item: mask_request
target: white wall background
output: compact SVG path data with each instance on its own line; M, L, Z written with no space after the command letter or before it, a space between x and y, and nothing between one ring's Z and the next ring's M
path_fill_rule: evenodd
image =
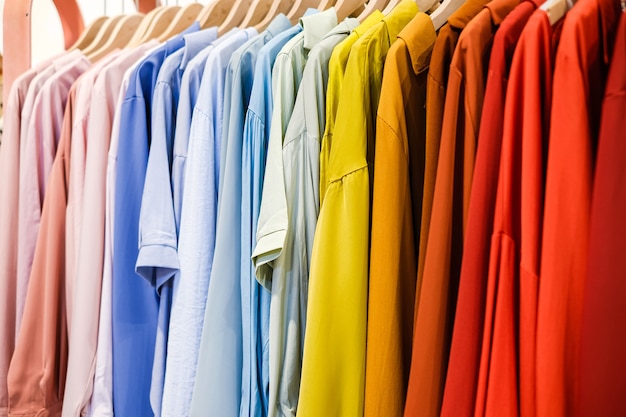
M32 61L33 65L63 50L63 38L62 27L56 9L52 0L33 0L32 15ZM137 13L133 0L77 0L86 26L98 17L104 15L109 16L121 14L128 14ZM160 0L161 5L184 5L194 2L208 3L209 0ZM14 39L3 39L3 33L2 28L3 22L0 18L0 51L3 51L5 42L17 41ZM0 10L4 10L4 0L0 0Z

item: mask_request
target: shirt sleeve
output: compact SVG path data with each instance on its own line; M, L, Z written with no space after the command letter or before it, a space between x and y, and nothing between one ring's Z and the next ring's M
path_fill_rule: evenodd
M171 152L167 151L172 148L171 143L173 138L172 125L173 104L171 88L169 84L161 82L156 86L153 98L152 129L152 137L142 199L139 226L139 252L136 264L136 272L149 281L158 289L179 270L179 262L177 252L177 238L170 173Z
M266 166L257 232L257 244L251 257L256 268L257 280L267 288L271 288L271 273L272 263L281 253L283 249L288 226L287 203L286 199L282 153L283 139L291 113L287 114L284 109L288 107L292 110L294 106L285 106L286 97L296 97L294 76L289 56L285 54L279 54L275 62L272 79L273 87L274 106L272 114L267 154ZM256 134L263 134L264 129L257 125Z

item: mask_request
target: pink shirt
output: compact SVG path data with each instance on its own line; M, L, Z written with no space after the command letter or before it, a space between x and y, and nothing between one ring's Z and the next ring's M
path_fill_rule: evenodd
M0 146L0 290L0 355L0 417L6 417L8 402L8 395L6 383L6 377L15 345L16 323L16 274L17 252L16 248L19 181L20 135L22 110L29 88L36 76L45 70L52 63L51 59L45 62L21 75L14 83L4 106L4 125L2 146Z
M103 391L95 387L107 386L110 379L104 376L107 360L97 360L97 349L106 345L106 337L98 338L100 309L106 309L107 303L100 305L104 255L106 175L109 146L115 110L125 70L139 59L155 42L128 51L122 52L103 65L94 84L87 84L91 92L88 115L85 120L86 135L89 139L84 158L83 191L80 206L82 221L78 230L75 247L77 253L75 275L75 293L81 296L73 298L73 312L68 322L70 326L68 367L63 409L63 416L80 416L93 397L102 398L96 393ZM72 150L72 160L76 152L73 143ZM76 166L72 161L72 173ZM110 326L110 313L107 324ZM68 204L68 222L70 220ZM72 194L70 185L70 200ZM101 415L113 415L105 413Z
M7 378L9 397L9 417L57 416L60 414L65 380L68 350L65 299L63 295L65 260L63 253L64 249L65 223L65 209L67 201L67 183L70 161L71 130L75 89L69 91L69 96L61 131L59 135L60 145L52 167L49 184L50 192L46 197L41 218L41 228L34 253L32 271L24 309L22 328L19 333L15 349Z
M83 55L78 51L72 51L52 59L52 63L41 68L36 77L34 77L28 88L21 111L21 117L19 135L19 151L20 167L23 167L23 160L25 153L24 149L27 142L28 128L34 108L36 98L47 80L67 65ZM15 333L17 337L21 323L22 314L28 285L28 274L21 276L17 275L18 228L19 214L14 214L13 220L10 244L13 246L14 255L11 261L12 275L16 280L15 305L16 311L16 316ZM13 213L19 213L18 209L19 191L14 201L15 206ZM16 178L22 174L18 174ZM4 271L0 268L0 272Z
M88 120L90 115L92 90L101 69L114 60L120 52L116 51L100 60L88 71L83 74L76 83L76 94L72 127L71 132L71 149L67 207L66 212L66 234L65 238L66 274L66 295L68 322L70 324L73 316L72 312L75 301L74 294L83 294L75 291L78 277L75 273L78 256L78 242L82 217L83 191L87 146L87 132ZM72 326L68 326L69 337L71 338Z
M60 136L65 106L69 90L74 82L91 64L80 52L78 57L53 74L43 85L35 100L28 125L26 135L22 140L22 149L20 161L19 209L17 249L17 285L23 289L27 288L35 250L47 180L51 170ZM18 304L18 327L21 314ZM18 300L23 295L18 287Z

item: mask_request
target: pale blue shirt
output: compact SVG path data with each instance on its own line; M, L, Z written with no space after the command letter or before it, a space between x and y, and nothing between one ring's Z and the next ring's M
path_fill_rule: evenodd
M182 274L178 271L173 280L173 292L167 350L165 381L163 391L162 416L187 416L190 405L194 382L196 365L206 298L206 288L202 289L203 279L189 279L189 273ZM178 235L177 247L184 238L189 238L189 232L181 233L181 217L188 145L191 131L193 110L202 88L201 84L207 60L215 48L237 33L240 29L233 29L202 50L186 65L181 83L173 148L172 175L172 193L167 195L174 199L167 202L173 206L173 212L165 221L169 222L171 228L176 228ZM210 84L211 80L207 75L206 82ZM196 130L198 124L196 119Z
M161 66L153 94L151 128L152 136L151 140L139 222L139 252L136 264L136 272L149 281L160 295L155 352L150 397L151 405L156 417L161 416L161 403L163 393L169 323L172 295L172 283L170 279L178 269L177 242L178 230L174 221L174 208L172 202L172 186L178 179L170 176L176 118L181 81L187 63L199 52L217 38L217 27L182 36L185 43L184 47L170 55Z
M249 194L244 191L242 197L241 217L242 225L241 288L242 318L242 347L243 357L240 417L263 417L267 415L268 373L268 345L269 293L260 290L255 280L250 278L251 264L249 254L246 249L251 247L243 243L250 239L251 224L254 220L251 215ZM225 97L226 107L223 123L224 127L223 136L227 140L241 140L244 132L245 115L254 81L258 74L255 68L260 52L265 45L277 36L281 36L283 32L291 28L291 23L285 15L279 14L262 34L243 45L233 56L230 63L227 84L232 86L230 93ZM251 176L247 173L252 166L243 161L243 183ZM238 91L239 78L241 81L241 92Z
M187 355L194 356L186 360L185 366L189 366L197 356L197 345L201 336L203 312L212 262L215 231L218 174L217 159L221 129L221 118L223 110L224 79L228 61L235 50L257 33L255 29L246 29L232 34L224 41L215 46L207 58L201 84L192 118L185 176L185 190L183 197L179 243L180 281L178 296L185 290L187 309L192 309L189 322L185 324L188 333L180 336L192 338L194 342L181 351L170 351L168 356ZM178 397L168 397L168 402L164 404L164 409L171 410L171 415L186 416L192 392L193 370L187 370L182 373L184 380L177 380L185 385L180 385L177 389ZM175 300L175 305L180 304Z

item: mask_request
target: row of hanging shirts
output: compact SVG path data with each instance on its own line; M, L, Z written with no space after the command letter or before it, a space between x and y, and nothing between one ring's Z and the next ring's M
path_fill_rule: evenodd
M620 318L624 307L622 252L624 245L622 156L626 19L617 0L579 0L575 6L560 0L451 0L439 6L417 2L338 1L336 5L242 0L226 8L219 0L209 6L161 7L145 16L133 15L95 20L73 47L26 72L13 84L6 107L4 135L0 150L0 269L1 285L0 415L129 416L552 416L625 414L620 396L625 366Z

